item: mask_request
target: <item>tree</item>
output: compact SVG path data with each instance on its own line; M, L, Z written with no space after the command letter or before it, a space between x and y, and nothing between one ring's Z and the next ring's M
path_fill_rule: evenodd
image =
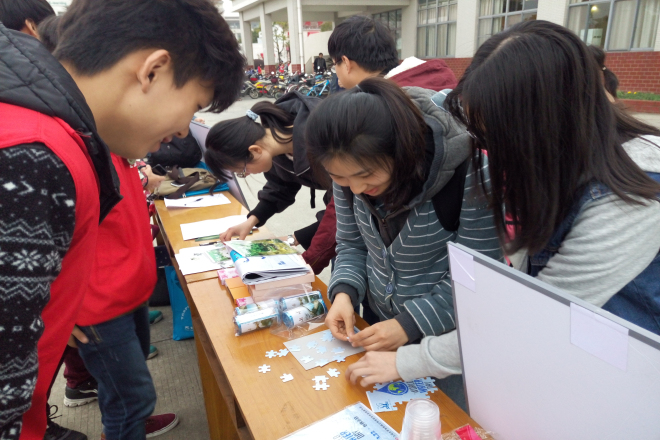
M320 30L322 31L320 32L331 31L333 30L333 23L331 22L324 22L321 26Z
M273 29L273 39L275 51L277 55L278 63L283 62L282 57L283 52L288 52L289 41L288 32L289 31L288 22L274 22Z
M252 34L252 43L258 43L259 33L260 35L261 29L261 25L259 22L259 25L254 27L253 26L251 30Z

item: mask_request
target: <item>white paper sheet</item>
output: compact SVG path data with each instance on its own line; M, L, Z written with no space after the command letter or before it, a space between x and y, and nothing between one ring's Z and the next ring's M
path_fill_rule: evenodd
M235 262L235 266L244 283L247 285L259 284L276 280L280 280L308 274L308 269L305 262L300 255L295 254L293 255L280 255L251 257L238 259Z
M305 370L308 370L320 366L326 365L329 363L337 362L338 358L344 358L365 351L363 347L352 347L350 343L345 341L340 341L334 338L329 329L300 338L285 342L284 344L288 349L292 346L300 347L300 351L295 351L289 350ZM306 363L303 358L312 357L313 359ZM316 365L320 361L323 365ZM354 330L359 331L356 327Z
M225 266L214 262L209 258L206 252L214 248L214 246L194 246L196 247L182 248L179 254L175 255L180 271L184 276L196 273L200 273L215 270L223 269Z
M185 224L181 224L182 235L184 240L189 240L197 238L220 234L224 232L228 229L241 223L247 220L246 215L236 215L234 216L230 216L219 219L209 220Z
M231 202L224 194L215 194L212 196L198 196L186 197L178 199L164 199L165 204L168 209L173 208L195 208L215 206L226 204L230 204Z
M453 281L461 284L474 292L476 290L474 270L474 262L472 256L465 252L450 245L448 247L451 265L451 276Z
M628 329L600 315L594 313L571 302L571 343L606 362L622 370L627 372L628 354L628 345L629 333Z
M368 409L363 403L359 402L333 415L315 423L283 438L289 440L306 440L310 439L319 440L358 439L398 440L399 435L379 417Z

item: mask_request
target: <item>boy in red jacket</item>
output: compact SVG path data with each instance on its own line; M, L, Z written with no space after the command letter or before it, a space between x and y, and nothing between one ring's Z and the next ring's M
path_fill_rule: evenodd
M83 303L95 258L99 219L104 219L121 198L119 183L108 151L129 159L141 158L174 135L185 136L194 112L209 105L212 111L221 111L232 103L240 90L244 60L230 30L210 0L118 0L111 2L74 0L61 23L60 43L53 58L35 38L0 26L0 175L0 331L2 366L0 370L0 439L43 440L46 424L46 392ZM121 438L145 438L139 430ZM111 320L119 316L103 316L99 319ZM129 337L139 340L136 332ZM129 309L119 313L136 313Z

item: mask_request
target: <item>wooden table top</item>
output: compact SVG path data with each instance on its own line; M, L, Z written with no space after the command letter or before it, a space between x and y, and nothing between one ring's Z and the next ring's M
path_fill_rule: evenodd
M374 389L351 385L344 375L348 366L361 358L362 354L348 357L344 363L331 363L321 369L316 368L306 371L292 355L269 359L264 356L267 351L285 348L283 344L286 340L271 334L269 330L260 330L236 337L232 319L234 307L229 294L217 279L188 284L189 290L217 356L230 383L247 425L255 440L275 440L333 414L348 406L360 401L370 408L366 392ZM440 390L430 394L432 400L440 406L442 433L449 432L466 424L479 426ZM330 388L325 391L314 391L312 377L325 373L328 368L336 368L342 373L339 377L329 379ZM406 405L398 404L398 411L378 413L381 418L396 431L400 432ZM327 302L326 285L317 278L313 288L322 291ZM285 373L294 375L294 381L283 383L279 377ZM259 373L257 368L264 364L270 365L271 371L265 374ZM368 324L358 316L357 328L365 328ZM318 331L327 328L323 325Z
M248 211L227 190L222 193L230 200L231 204L200 208L180 208L168 209L163 200L156 200L155 203L159 225L164 238L170 249L170 255L178 254L181 248L194 247L210 241L206 241L198 242L194 240L183 240L180 225L185 224L237 215L247 215ZM186 282L189 283L217 278L217 271L209 271L185 276ZM247 240L274 238L266 227L261 227L248 236Z

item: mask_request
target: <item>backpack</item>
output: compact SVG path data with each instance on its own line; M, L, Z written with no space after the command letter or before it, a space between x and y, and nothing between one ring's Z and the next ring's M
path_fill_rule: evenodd
M445 230L453 232L458 230L460 223L460 215L462 206L465 183L467 172L471 158L468 158L456 168L453 176L441 190L431 198L434 209L439 221ZM344 195L348 202L352 212L353 206L354 195L349 187L341 187Z
M161 143L161 147L157 152L151 153L148 157L148 161L151 166L160 165L165 168L169 167L178 166L182 168L191 168L198 164L202 158L202 152L194 136L190 133L184 138L173 137L172 141L168 143Z

